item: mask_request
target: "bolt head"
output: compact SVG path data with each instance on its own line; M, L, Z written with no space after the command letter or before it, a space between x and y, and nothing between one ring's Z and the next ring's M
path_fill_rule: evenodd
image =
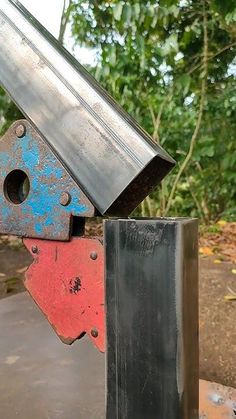
M224 404L225 400L224 402L223 396L222 398L221 395L216 393L213 393L210 398L211 398L212 402L216 405L220 405L219 406Z
M92 260L96 260L98 256L96 252L94 250L92 253L91 251L90 257Z
M32 246L31 250L33 254L37 254L38 252L38 247L36 246Z
M66 206L70 204L69 203L71 202L71 195L67 192L63 192L60 197L60 203L62 206Z
M20 124L16 127L15 132L18 138L22 138L24 136L26 132L26 127L22 124Z
M92 337L97 338L98 336L98 330L95 328L91 330L91 333Z

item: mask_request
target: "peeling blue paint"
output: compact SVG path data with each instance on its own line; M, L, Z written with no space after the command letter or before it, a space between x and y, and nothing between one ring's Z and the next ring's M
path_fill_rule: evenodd
M37 223L36 221L35 226L35 230L37 234L42 234L43 230L42 225L41 223Z
M22 160L26 168L33 170L39 165L40 161L40 155L38 146L36 142L34 140L34 144L32 144L32 140L29 136L25 136L23 141L20 142L21 147L22 151Z
M10 156L8 152L0 152L0 158L1 166L6 165L6 166L8 165L10 160Z
M21 221L27 229L27 225L36 232L36 234L43 237L44 230L53 227L55 237L65 230L65 222L64 218L71 214L78 216L83 216L89 209L85 204L80 201L81 195L80 189L77 186L68 176L64 177L64 169L58 163L57 159L48 147L44 145L39 146L38 139L27 135L21 139L16 138L12 143L12 151L6 152L0 150L0 177L5 178L6 174L15 169L20 169L24 171L28 174L30 181L30 191L26 200L21 204L16 207L20 208L23 218ZM7 201L3 194L0 190L0 215L2 223L10 223L16 206ZM71 197L71 201L69 205L65 207L60 205L60 196L63 190L70 193Z
M1 221L3 220L11 215L11 209L7 206L3 206L1 209L2 220Z

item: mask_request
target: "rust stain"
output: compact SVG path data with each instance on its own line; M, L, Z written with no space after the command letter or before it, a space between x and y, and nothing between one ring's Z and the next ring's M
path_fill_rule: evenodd
M199 384L199 392L200 402L199 415L199 419L236 419L236 389L212 382L208 382L200 379Z

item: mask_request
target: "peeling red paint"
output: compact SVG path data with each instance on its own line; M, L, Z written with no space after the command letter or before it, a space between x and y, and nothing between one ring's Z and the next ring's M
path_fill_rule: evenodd
M76 339L87 333L95 345L101 352L105 352L105 326L104 303L104 264L103 247L101 243L98 239L92 239L76 237L69 242L59 242L36 239L24 239L24 243L34 258L34 262L29 268L25 275L25 286L52 326L62 341L69 344L73 343ZM96 254L96 259L92 258L91 254Z

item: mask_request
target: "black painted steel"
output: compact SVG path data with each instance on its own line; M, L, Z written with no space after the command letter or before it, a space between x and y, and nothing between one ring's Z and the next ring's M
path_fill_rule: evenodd
M189 219L129 219L127 220L105 220L106 284L107 328L107 419L198 419L198 266L197 221Z

